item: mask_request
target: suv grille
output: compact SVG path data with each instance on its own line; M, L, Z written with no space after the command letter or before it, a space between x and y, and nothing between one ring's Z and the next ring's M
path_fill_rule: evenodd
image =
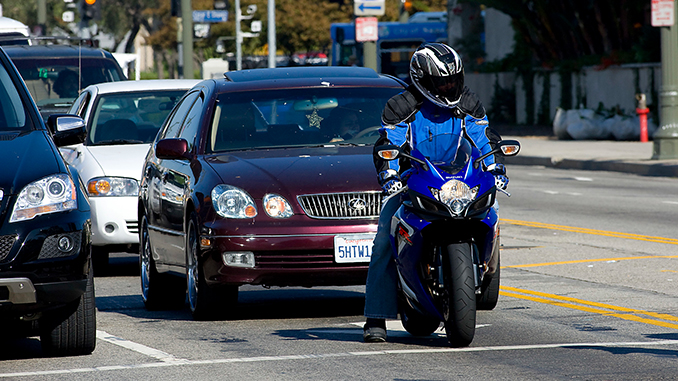
M17 239L17 235L6 235L4 236L0 236L0 261L2 261L6 259L10 252L13 246Z
M300 195L297 198L304 212L311 218L326 219L355 219L378 218L381 206L381 191L369 191L367 192L333 193L326 194Z

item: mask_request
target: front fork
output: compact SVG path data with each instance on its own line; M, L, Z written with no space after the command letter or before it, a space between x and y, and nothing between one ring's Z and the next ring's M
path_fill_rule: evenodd
M436 272L434 289L438 295L445 289L445 278L444 273L445 271L443 261L443 251L445 248L438 246L435 253L435 274ZM470 242L471 248L473 264L474 283L475 289L475 294L481 294L482 273L481 271L483 267L480 262L479 252L477 244Z

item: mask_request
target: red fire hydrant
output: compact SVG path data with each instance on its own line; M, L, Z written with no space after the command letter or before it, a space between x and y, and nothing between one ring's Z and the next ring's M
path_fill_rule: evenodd
M646 95L641 93L642 94L636 94L636 98L638 101L638 106L636 110L639 117L640 123L640 142L648 142L648 126L647 115L649 111L646 104Z

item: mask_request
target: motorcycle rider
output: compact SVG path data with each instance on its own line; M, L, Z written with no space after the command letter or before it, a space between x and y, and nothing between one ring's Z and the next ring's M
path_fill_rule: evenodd
M464 86L464 70L461 58L455 50L443 43L424 43L413 54L410 64L410 77L413 83L404 91L388 100L382 114L382 127L375 148L381 145L392 144L411 149L420 141L441 132L462 133L462 119L465 123L465 132L484 154L492 150L492 144L500 139L499 135L490 129L483 105L474 93ZM391 219L400 206L399 197L386 198L381 210L366 283L365 315L366 319L363 336L365 342L386 342L386 328L385 319L397 319L397 272L391 253L389 234ZM386 195L392 195L402 188L400 173L407 168L398 160L386 161L374 154L374 158L380 184ZM497 188L506 189L508 182L503 164L495 163L494 156L490 155L484 161L488 171L494 175Z

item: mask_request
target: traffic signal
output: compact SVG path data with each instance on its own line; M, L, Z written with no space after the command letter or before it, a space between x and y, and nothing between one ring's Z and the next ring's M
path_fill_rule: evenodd
M79 4L79 11L82 22L87 22L91 20L100 20L101 18L100 5L102 0L81 0Z
M405 0L403 3L403 7L406 12L412 12L413 8L413 1L409 0Z

